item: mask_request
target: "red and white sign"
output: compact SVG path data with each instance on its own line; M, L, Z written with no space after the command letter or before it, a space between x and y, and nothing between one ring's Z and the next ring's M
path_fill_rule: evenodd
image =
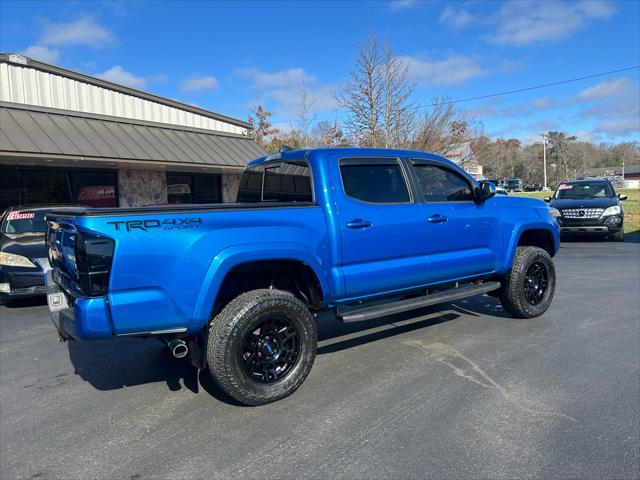
M35 217L35 213L33 212L29 212L13 211L8 214L7 220L17 220L30 219L34 219Z

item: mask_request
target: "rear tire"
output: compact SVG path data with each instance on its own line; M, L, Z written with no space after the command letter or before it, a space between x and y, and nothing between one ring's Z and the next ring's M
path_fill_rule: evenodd
M531 318L539 316L546 312L552 301L555 292L556 278L554 265L549 253L539 247L527 246L517 247L512 268L505 280L505 287L501 294L500 298L503 308L516 318Z
M317 345L317 331L313 316L304 304L291 293L272 289L260 289L241 294L229 303L211 322L208 342L207 357L208 367L213 378L223 391L244 405L256 406L276 401L294 393L306 378L314 362Z

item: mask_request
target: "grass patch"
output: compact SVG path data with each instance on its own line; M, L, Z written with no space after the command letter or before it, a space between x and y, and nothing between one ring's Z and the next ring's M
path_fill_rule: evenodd
M640 233L640 189L618 189L616 193L625 194L629 197L627 200L622 202L625 210L624 229L626 234L637 232ZM509 195L528 197L542 199L547 196L551 196L554 192L524 192L520 193L514 193Z

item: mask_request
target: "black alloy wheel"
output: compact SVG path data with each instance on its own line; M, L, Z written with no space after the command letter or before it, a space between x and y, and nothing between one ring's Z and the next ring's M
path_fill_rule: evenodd
M281 399L295 392L308 375L314 362L317 346L317 333L314 316L303 302L290 292L273 289L259 289L243 293L227 304L211 321L207 343L207 366L213 378L223 391L239 402L246 405L261 405Z
M277 382L288 374L297 361L300 349L298 331L295 325L285 317L271 317L262 321L251 331L244 334L242 345L241 354L245 372L250 379L256 382L265 384Z
M526 272L524 282L524 291L527 302L531 305L537 305L541 303L546 293L548 285L548 271L544 263L536 262L529 266Z

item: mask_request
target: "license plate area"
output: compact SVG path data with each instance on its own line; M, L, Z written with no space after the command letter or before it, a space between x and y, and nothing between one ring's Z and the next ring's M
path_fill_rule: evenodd
M47 293L47 302L50 314L56 314L62 310L69 309L71 308L73 301L66 292L63 291L53 279L53 270L48 270L45 281Z

